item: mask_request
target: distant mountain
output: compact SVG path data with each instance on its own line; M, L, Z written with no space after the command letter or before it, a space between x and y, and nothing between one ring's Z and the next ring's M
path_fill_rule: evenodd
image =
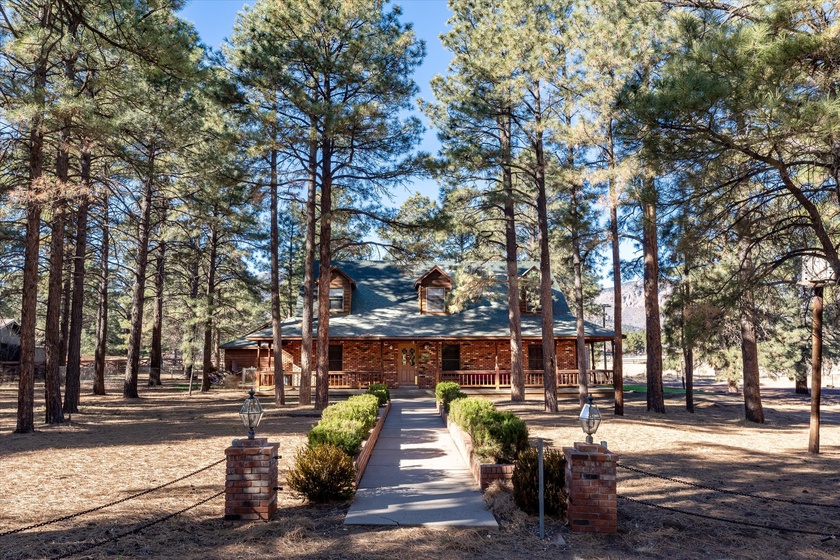
M641 280L622 283L622 330L625 332L645 330L644 286ZM606 288L594 299L597 305L607 304L611 307L606 307L606 327L613 327L614 312L612 308L614 299L614 292L612 288ZM670 287L660 284L659 304L661 309L670 294ZM599 315L587 319L599 325L603 318Z

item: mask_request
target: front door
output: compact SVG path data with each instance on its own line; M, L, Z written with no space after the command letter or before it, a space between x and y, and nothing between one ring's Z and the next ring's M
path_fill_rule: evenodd
M398 353L397 360L397 365L398 381L400 385L415 385L416 346L412 343L402 343L397 346Z

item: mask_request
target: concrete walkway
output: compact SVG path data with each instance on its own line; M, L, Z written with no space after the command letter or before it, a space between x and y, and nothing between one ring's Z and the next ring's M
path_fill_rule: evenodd
M392 407L384 425L344 523L350 525L371 525L450 526L499 528L495 518L486 508L482 495L460 455L436 410L434 399L392 399Z

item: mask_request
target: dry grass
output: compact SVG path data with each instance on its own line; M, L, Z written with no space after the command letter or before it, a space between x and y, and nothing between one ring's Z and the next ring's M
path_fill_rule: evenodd
M546 520L547 539L538 539L538 520L516 509L504 487L494 487L485 496L501 524L501 530L366 527L342 526L347 505L307 506L283 490L278 514L270 523L236 524L223 521L223 498L218 498L167 521L93 549L79 557L204 559L267 558L309 559L492 558L792 558L827 559L840 557L840 540L821 542L819 537L764 530L690 517L623 501L619 503L619 535L597 536L569 533L560 520ZM13 434L16 387L3 384L0 388L0 532L67 515L119 499L175 479L221 459L232 438L243 436L236 412L245 393L232 389L189 397L173 385L142 390L140 400L127 401L116 395L83 397L82 412L60 427L39 425L35 434ZM803 452L807 444L808 405L805 398L781 391L765 392L766 426L752 426L742 420L742 406L737 396L699 395L697 414L684 413L678 400L669 400L666 416L644 412L644 395L628 395L627 416L619 418L607 413L596 439L605 439L625 464L714 487L825 504L840 505L840 398L836 392L824 391L822 454L816 457ZM87 515L0 538L0 559L50 558L135 528L211 496L223 488L224 468L220 465L158 491ZM619 495L710 515L798 529L840 533L840 510L740 498L620 470ZM258 432L280 445L281 487L285 484L284 473L317 417L309 407L274 406L263 396L268 413ZM511 403L500 399L498 407L520 414L533 434L559 447L580 439L575 401L563 400L559 416L543 413L541 402Z

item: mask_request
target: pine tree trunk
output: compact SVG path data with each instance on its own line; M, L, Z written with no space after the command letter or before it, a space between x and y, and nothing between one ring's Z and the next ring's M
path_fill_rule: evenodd
M681 324L682 330L681 339L685 369L686 411L694 414L693 383L694 366L693 349L693 341L688 335L687 328L686 307L691 304L691 287L689 277L689 267L686 266L684 285L684 296L681 308Z
M57 192L53 206L53 216L51 228L50 254L45 332L45 354L46 358L45 381L45 421L49 424L64 423L61 397L60 365L62 361L61 353L61 308L62 304L64 271L64 249L67 210L67 200L66 195L69 185L69 157L68 146L70 139L70 123L65 119L62 125L61 140L56 158Z
M206 304L203 339L202 360L202 381L201 392L208 392L211 388L210 373L216 370L212 361L213 343L214 310L215 303L214 298L215 294L218 251L218 227L215 223L211 228L209 243L210 254L209 255L207 285L205 294L206 298Z
M148 248L151 225L150 221L154 188L155 160L156 148L153 143L149 148L148 175L144 183L144 191L141 204L138 228L138 236L137 253L134 272L134 287L132 297L130 320L130 330L128 343L127 360L123 391L123 398L139 398L138 389L139 366L143 320L146 273L148 261Z
M84 283L86 271L87 235L90 200L91 178L91 154L85 151L81 154L80 163L81 180L84 188L76 217L76 235L75 252L73 264L73 274L72 303L70 315L70 323L68 339L68 357L67 361L64 403L64 412L77 413L80 400L81 348L82 327L84 306Z
M657 197L654 179L645 179L642 196L643 216L644 287L646 323L647 371L647 410L661 413L665 412L662 372L662 352L658 276Z
M618 416L624 416L623 366L622 291L620 248L617 211L618 205L618 193L614 177L610 182L610 222L614 292L613 309L613 321L614 337L612 342L613 348L613 380L615 396L614 414Z
M40 244L41 203L39 199L45 188L43 184L43 147L44 143L43 114L46 96L47 70L47 54L43 48L33 73L33 100L38 109L34 115L29 134L29 197L26 202L26 235L25 239L20 338L20 375L18 391L18 403L15 433L30 433L34 431L34 392L36 329L38 289L38 271ZM46 29L50 16L50 9L46 8L43 14L41 25Z
M588 374L586 366L586 355L583 292L583 261L579 233L576 226L572 232L574 289L575 293L576 339L576 358L578 373L579 402L581 407L585 404L588 393ZM573 205L577 204L575 196L573 194Z
M282 357L282 324L280 293L279 262L279 238L278 209L279 201L277 167L278 163L276 150L272 150L270 155L271 165L270 196L271 211L270 240L270 265L272 329L273 335L273 366L275 393L275 403L279 405L285 405L285 388Z
M161 379L162 361L162 333L163 311L163 297L165 277L165 257L166 245L165 241L161 240L156 250L154 280L155 294L153 302L153 320L151 338L149 375L148 386L159 386L163 383Z
M510 108L499 121L500 145L502 156L502 174L504 197L505 249L508 286L508 308L511 356L511 401L525 401L525 385L523 361L523 350L521 334L521 326L520 297L515 214L515 198L513 188L511 161L511 123Z
M755 326L755 307L751 284L753 277L753 265L750 252L750 240L744 232L739 232L738 247L741 275L740 318L741 342L743 369L743 389L745 408L745 416L748 421L763 424L765 420L760 395L758 353Z
M74 217L72 210L68 205L65 217L65 237L62 244L64 253L62 258L63 264L63 268L62 275L63 279L61 315L59 343L59 366L65 367L65 380L66 376L67 357L69 345L69 337L70 319L73 290L73 255L76 251L70 242L74 235L72 228L67 228L69 222L73 221Z
M554 336L552 282L547 206L547 197L545 179L545 158L543 140L539 82L535 85L534 104L534 112L536 127L534 147L535 157L535 178L537 189L537 204L540 256L540 292L544 388L545 398L545 409L550 412L558 412L557 393L557 369L556 350Z
M192 378L194 366L194 356L196 332L196 312L199 287L199 272L198 251L194 243L190 242L190 247L193 259L191 263L191 274L189 283L190 289L190 303L189 307L191 315L190 319L187 323L186 346L184 351L185 377L190 380L190 386L189 391L191 394L192 386ZM259 363L256 368L259 370Z
M808 452L816 454L820 453L820 414L822 378L823 328L823 301L824 289L822 285L814 286L812 330L812 382L813 392L811 400Z
M809 393L807 380L807 376L803 373L795 372L795 394L801 394L808 395Z
M325 139L322 145L322 180L320 208L320 238L318 292L318 328L316 374L316 387L315 410L322 410L329 405L329 362L328 358L329 346L329 291L330 281L332 206L331 202L332 171L332 159L331 140Z
M314 281L315 240L317 193L317 144L311 140L309 156L309 178L307 202L305 210L306 220L302 313L301 352L301 374L299 392L299 405L311 405L312 361L312 332Z
M109 200L107 194L103 197L102 234L98 293L99 299L97 321L93 392L97 395L105 395L105 373L107 349L108 314L109 254Z

